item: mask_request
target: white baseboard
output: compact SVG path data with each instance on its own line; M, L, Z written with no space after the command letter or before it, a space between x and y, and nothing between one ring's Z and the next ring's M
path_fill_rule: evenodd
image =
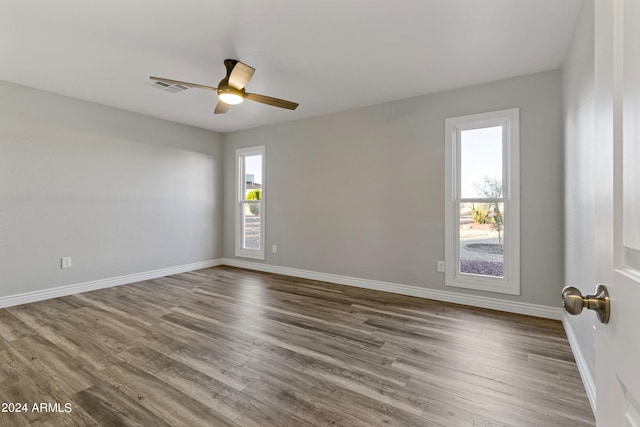
M138 282L195 270L221 265L222 261L219 259L193 263L189 264L122 276L98 280L37 291L30 292L14 295L4 297L0 297L0 308L8 307L60 297L105 288Z
M568 320L568 314L563 314L562 322L580 374L593 413L596 414L596 386L594 378L587 364L583 353L571 324Z
M224 265L321 281L423 298L478 307L559 320L563 319L561 309L553 307L504 300L482 296L475 296L400 284L311 271L227 258L211 260L145 272L48 289L3 297L0 297L0 308L7 307L54 298L147 280L215 266Z
M246 261L224 258L221 264L230 266L309 279L393 293L484 308L557 320L562 320L562 312L560 308L510 301L482 296L476 296L393 283L324 273Z

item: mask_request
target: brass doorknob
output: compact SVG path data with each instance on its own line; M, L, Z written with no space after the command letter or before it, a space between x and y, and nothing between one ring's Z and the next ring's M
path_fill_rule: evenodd
M581 313L584 307L596 311L598 319L603 323L608 323L610 316L610 298L606 287L602 284L598 284L594 295L589 295L583 296L578 288L571 286L565 287L562 292L562 301L563 307L569 314L576 315Z

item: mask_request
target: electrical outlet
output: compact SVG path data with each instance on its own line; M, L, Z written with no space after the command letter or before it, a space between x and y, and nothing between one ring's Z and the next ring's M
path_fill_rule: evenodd
M440 272L445 272L445 262L443 261L437 261L437 271Z
M72 257L62 257L61 260L61 268L63 269L70 268L72 267L71 258Z
M275 245L272 245L272 253L277 253L277 245L273 244Z

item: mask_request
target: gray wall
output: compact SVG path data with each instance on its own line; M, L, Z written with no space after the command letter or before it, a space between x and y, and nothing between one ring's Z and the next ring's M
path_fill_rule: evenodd
M522 296L488 294L494 297L557 307L559 290L563 283L563 157L560 71L550 71L341 113L224 135L2 82L0 86L0 297L213 259L234 256L234 148L267 145L267 249L277 243L278 254L267 253L268 264L470 294L488 295L484 292L444 287L444 274L436 272L436 261L444 258L444 118L513 107L521 108L522 254ZM73 257L73 269L59 269L61 256Z
M436 272L436 261L444 259L444 120L449 117L520 106L521 144L521 296L487 294L494 297L549 306L558 306L559 293L564 281L563 258L563 133L561 103L561 72L556 70L324 116L224 135L225 182L224 203L224 257L234 258L234 200L235 148L266 144L266 224L267 264L444 290L444 274ZM450 292L488 295L480 291L446 288ZM271 244L278 244L278 254L271 254Z
M595 227L595 209L594 190L595 184L594 71L594 4L591 0L584 2L575 28L573 37L563 69L563 91L566 153L565 160L565 180L566 184L565 201L566 230L565 239L565 257L566 261L565 282L581 289L583 295L592 293L596 282ZM591 375L595 375L594 316L565 316L574 333Z
M218 258L222 255L222 158L221 136L216 133L7 83L0 81L0 297L176 266ZM60 269L61 256L72 256L72 269Z

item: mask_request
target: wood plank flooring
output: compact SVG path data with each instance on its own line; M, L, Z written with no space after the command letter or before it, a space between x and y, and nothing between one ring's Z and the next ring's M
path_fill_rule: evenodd
M529 426L591 426L595 424L570 348L560 322L492 311L276 275L225 267L219 267L0 310L0 403L27 403L27 412L0 412L0 425L101 426L429 426L464 427ZM42 411L33 411L42 403L51 404Z

